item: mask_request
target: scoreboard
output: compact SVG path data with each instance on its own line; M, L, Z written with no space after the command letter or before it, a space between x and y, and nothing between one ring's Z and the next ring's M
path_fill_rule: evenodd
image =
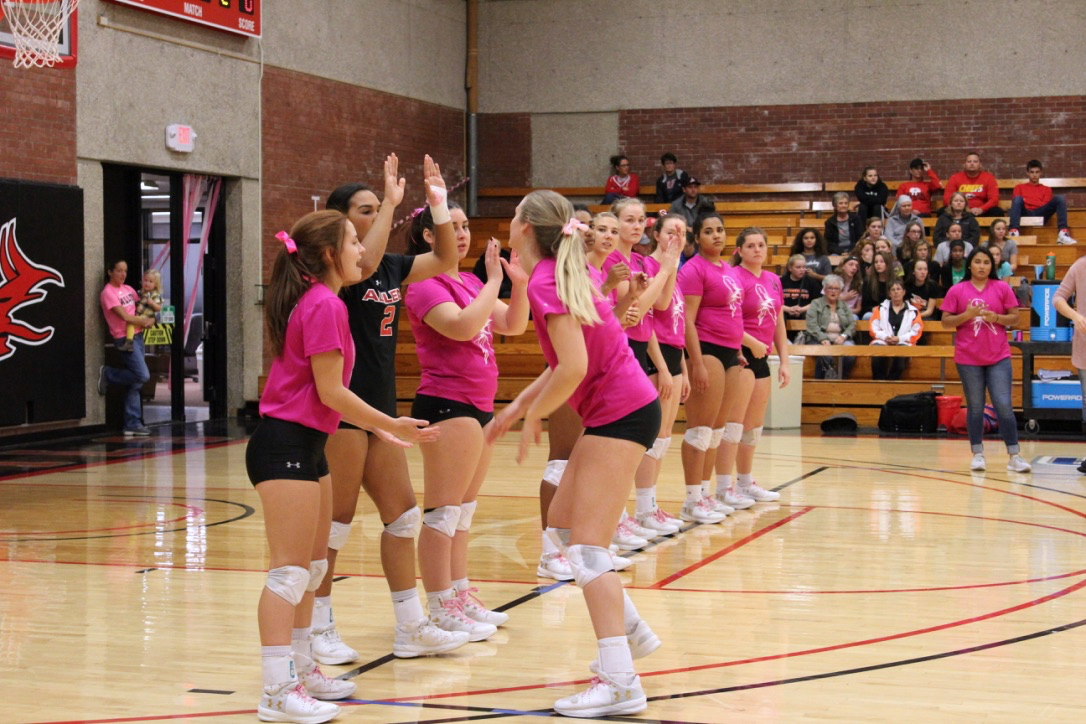
M261 8L262 0L110 0L113 2L134 7L229 32L254 37L261 37Z

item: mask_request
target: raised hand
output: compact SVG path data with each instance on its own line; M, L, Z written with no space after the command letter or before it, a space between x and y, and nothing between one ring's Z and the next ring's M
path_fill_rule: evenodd
M500 284L503 278L503 269L502 260L500 256L500 243L497 239L492 237L488 242L484 254L484 259L487 278L487 283L496 283Z
M446 184L441 174L440 167L429 155L424 155L424 181L427 200L428 204L432 206L437 206L447 198Z
M518 252L512 251L509 261L507 261L499 255L499 260L507 278L509 278L513 285L519 287L528 284L529 276L520 264Z
M381 204L390 204L393 208L397 206L403 201L406 180L399 176L397 156L393 153L386 157L384 164L384 196Z

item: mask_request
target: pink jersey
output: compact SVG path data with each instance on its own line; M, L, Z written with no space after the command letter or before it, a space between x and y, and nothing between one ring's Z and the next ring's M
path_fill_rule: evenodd
M743 289L743 301L742 305L744 330L771 349L783 301L783 293L779 276L763 269L759 277L741 266L735 266L732 271Z
M741 347L743 331L743 289L735 276L734 269L724 262L715 264L696 254L680 268L677 285L684 296L700 296L701 300L694 323L699 340L737 350Z
M289 317L282 354L273 361L259 405L260 415L300 424L330 434L338 427L342 415L323 404L318 394L309 357L333 350L341 350L343 357L342 383L348 386L354 365L355 348L349 327L346 306L328 287L319 282L313 284L301 297Z
M666 310L654 310L654 329L659 343L681 349L685 349L685 302L683 294L676 281L670 302Z
M606 283L607 273L596 268L590 263L586 266L589 277L597 289L602 289L603 284Z
M459 282L445 273L410 285L404 302L415 339L421 368L421 378L417 393L454 400L471 405L485 412L492 412L497 387L498 371L492 343L492 322L489 318L471 341L457 341L443 335L422 321L426 314L439 304L451 303L462 309L470 305L484 287L480 279L469 273L461 273Z
M570 406L582 417L585 427L596 427L613 422L647 405L657 398L658 393L642 370L627 342L627 338L605 299L595 298L595 307L603 323L596 325L583 325L582 329L588 358L586 375L569 399ZM529 301L540 345L549 367L556 368L558 361L547 330L547 316L567 314L567 309L557 295L554 259L544 259L534 267L527 289Z
M129 315L135 316L136 304L139 298L136 292L132 287L123 284L117 287L107 283L100 294L100 302L111 337L115 339L126 337L126 321L111 310L119 306ZM137 332L142 332L142 328L137 328Z
M607 273L611 267L620 262L626 263L630 270L631 275L643 271L651 280L660 270L660 264L650 256L634 254L628 259L622 255L622 252L616 249L605 260L601 270L605 279ZM625 332L630 340L646 342L651 338L654 326L654 310L650 306L637 325L626 328Z
M989 365L1011 356L1006 327L988 322L978 316L964 322L958 327L954 337L954 361L959 364L980 366ZM1006 282L989 279L982 290L978 291L971 281L967 279L950 287L941 306L944 314L960 314L970 307L978 306L1002 315L1018 306L1013 290Z

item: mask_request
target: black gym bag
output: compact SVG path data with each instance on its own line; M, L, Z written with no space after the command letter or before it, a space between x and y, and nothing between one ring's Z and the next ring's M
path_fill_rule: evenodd
M890 432L935 433L938 425L937 418L936 391L906 394L893 397L884 404L879 417L878 425L879 431Z

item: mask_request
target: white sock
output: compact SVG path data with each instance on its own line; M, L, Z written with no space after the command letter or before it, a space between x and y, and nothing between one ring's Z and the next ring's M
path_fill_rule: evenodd
M445 590L436 592L427 592L428 608L431 612L435 612L441 610L442 606L442 600L448 600L454 596L454 590L451 588Z
M710 480L702 480L700 488L700 493L701 497L709 497L712 481Z
M299 673L303 674L307 672L312 668L313 662L311 648L311 628L296 628L292 630L291 650Z
M738 482L739 488L747 488L754 483L754 477L752 473L743 474L741 473L737 475Z
M263 686L271 687L297 680L290 646L261 646Z
M656 496L656 486L652 486L647 488L639 488L635 490L636 500L636 510L637 514L648 514L653 512L657 509Z
M402 591L395 591L391 592L395 618L398 625L414 622L425 617L425 613L422 608L417 588L413 588Z
M630 679L634 674L634 670L631 653L628 642L625 636L615 636L597 640L599 655L600 669L610 678L614 678L616 674L625 675L622 680L616 680L616 683L627 685L631 683Z
M624 621L625 631L629 634L635 629L641 618L636 608L627 593L623 590L624 612Z
M722 497L725 493L730 492L732 485L732 475L716 475L717 483L716 494Z
M460 579L454 579L452 582L454 591L457 593L467 590L470 586L469 578L465 577Z
M686 485L686 502L689 504L695 503L702 497L701 492L701 485Z
M331 605L331 596L315 597L311 622L312 629L318 632L322 632L334 626L334 620Z
M547 556L553 555L559 553L560 551L546 531L543 531L541 536L542 546L542 555Z

